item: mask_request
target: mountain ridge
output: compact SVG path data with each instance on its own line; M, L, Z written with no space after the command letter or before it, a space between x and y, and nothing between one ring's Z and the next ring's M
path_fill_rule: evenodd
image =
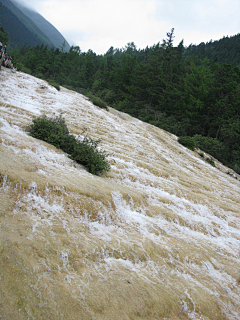
M6 0L2 0L2 9L0 7L1 20L3 26L6 32L9 32L10 39L10 43L11 47L15 47L17 45L20 49L25 43L30 46L36 46L37 44L41 45L42 43L50 48L53 47L58 47L62 45L64 41L66 45L65 50L69 50L70 47L68 43L56 28L50 24L47 20L37 13L20 5L20 4L14 1ZM5 7L8 11L3 9ZM1 13L4 10L4 13L5 14ZM17 40L20 38L22 40Z
M70 46L67 41L57 29L48 21L41 15L37 12L26 7L25 7L16 1L12 0L13 3L27 16L36 24L39 29L43 31L49 38L52 42L56 48L60 48L63 44L65 42L65 49L67 52L70 48Z
M49 47L53 46L53 44L50 40L36 25L32 20L28 17L17 7L16 7L14 3L9 0L1 0L3 6L7 7L12 13L35 37L37 41L41 44L41 42L49 46ZM12 26L10 25L15 22L11 19L8 20L8 25ZM14 27L14 31L11 32L12 34L18 30ZM8 26L5 31L8 32ZM26 44L27 42L27 36L25 40ZM5 28L5 24L3 24L4 29Z
M2 7L1 5L0 16L1 22L4 27L4 28L9 35L10 37L9 45L10 47L14 47L17 45L22 48L25 44L28 46L35 46L40 45L42 44L42 40L27 28L16 16L13 12L3 5Z

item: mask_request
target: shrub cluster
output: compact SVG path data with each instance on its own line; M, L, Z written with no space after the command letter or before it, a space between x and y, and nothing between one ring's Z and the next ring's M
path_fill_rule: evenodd
M208 158L206 158L206 161L213 166L216 167L215 163L212 157Z
M54 87L59 91L60 91L60 87L59 84L58 84L52 80L48 80L48 84Z
M105 108L108 111L107 103L99 97L95 96L91 91L83 90L82 89L82 93L89 98L92 103L97 106L101 108Z
M209 137L205 137L201 135L194 135L193 138L195 140L196 144L197 147L206 152L210 154L214 157L220 160L220 161L224 161L224 158L227 153L228 153L227 146L223 143L218 140L219 139Z
M62 115L49 118L45 115L44 115L32 120L32 124L28 128L30 135L36 138L47 142L62 150L68 154L71 159L84 166L88 169L90 173L98 175L102 173L110 170L110 166L106 159L107 155L106 151L102 151L98 150L98 145L100 140L95 141L92 138L84 137L83 141L77 140L69 131L67 127L64 119Z
M217 139L209 137L207 137L199 135L194 135L193 137L187 136L183 136L179 137L178 142L185 146L186 147L194 151L196 147L210 154L214 157L218 159L223 161L225 156L228 151L226 145L225 145Z
M18 71L26 73L31 75L32 73L30 69L26 67L20 62L16 64L16 67Z
M101 98L94 96L91 100L93 104L100 107L101 108L109 109L107 107L106 101L105 103Z
M178 142L185 146L186 147L194 151L196 147L210 154L214 157L221 161L225 164L227 164L226 162L225 155L226 155L228 151L226 146L217 139L209 137L205 137L200 135L194 135L193 137L187 136L183 136L179 137ZM214 160L212 158L206 158L205 160L212 165L215 166ZM204 153L200 153L198 154L204 158Z
M193 137L187 136L180 136L178 139L178 141L179 143L193 151L194 151L196 147L196 143Z

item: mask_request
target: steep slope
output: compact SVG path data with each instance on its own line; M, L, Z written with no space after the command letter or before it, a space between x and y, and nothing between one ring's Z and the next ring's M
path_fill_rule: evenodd
M10 39L9 45L14 48L16 45L20 48L22 48L25 44L28 46L34 46L41 45L42 41L23 24L7 7L3 6L1 6L0 11L0 17L1 25L4 26L4 30L9 33L8 34Z
M9 0L1 0L3 6L0 8L1 18L1 23L7 33L8 31L12 45L17 45L21 48L22 41L19 43L15 34L15 32L20 34L21 40L24 36L24 42L28 45L33 46L29 40L29 33L31 39L33 38L35 43L40 44L48 45L50 47L54 46L51 40L39 29L35 23L20 10ZM5 17L4 13L1 13L5 6L13 15ZM15 41L17 42L13 42L12 37Z
M1 178L0 201L0 314L3 319L114 319L120 320L141 319L239 319L240 307L240 182L205 162L195 153L178 144L176 136L110 108L109 112L94 106L83 96L62 87L60 92L41 80L20 72L14 73L4 67L0 74L1 93L0 102L0 166ZM89 136L102 139L102 147L111 153L112 168L110 172L101 177L92 176L82 167L75 164L61 151L46 143L28 136L25 129L32 119L44 113L49 115L62 113L71 132L78 135L86 129Z
M63 45L64 41L66 46L65 49L67 51L69 51L70 47L69 43L66 40L58 30L42 16L38 13L23 6L16 1L12 1L20 10L34 22L37 26L52 42L56 48L60 48Z

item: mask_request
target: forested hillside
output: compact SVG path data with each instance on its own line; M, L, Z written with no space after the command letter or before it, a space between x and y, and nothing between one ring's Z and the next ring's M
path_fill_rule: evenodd
M43 46L25 47L20 51L16 49L12 54L14 61L20 69L44 79L48 79L61 85L69 87L93 98L98 96L98 106L104 106L104 101L109 105L119 110L180 136L187 136L187 145L193 149L198 147L215 157L239 173L240 167L240 63L236 66L221 63L215 59L211 61L207 59L201 60L195 56L183 59L184 46L182 41L177 47L173 47L174 31L173 29L167 35L166 39L150 47L140 50L132 43L121 49L110 48L105 55L97 55L92 51L84 52L78 47L71 47L69 54L58 49L49 49Z
M232 64L230 65L236 66L240 64L240 34L229 37L224 37L217 41L210 41L206 43L203 42L198 45L191 45L186 48L183 52L183 61L195 55L196 56L201 59L208 58L212 62L217 61L220 63Z

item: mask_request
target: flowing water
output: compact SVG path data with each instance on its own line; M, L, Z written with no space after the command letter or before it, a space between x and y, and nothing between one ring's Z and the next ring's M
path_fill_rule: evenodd
M225 173L229 170L216 161L216 169L195 153L178 144L176 136L111 108L107 111L96 107L82 95L63 88L59 92L44 81L20 72L12 72L4 67L0 74L0 170L1 178L0 201L0 319L104 319L108 320L153 319L240 319L240 177ZM83 132L94 139L102 139L100 147L110 153L111 171L100 177L89 174L86 169L70 160L65 153L46 143L28 136L26 129L32 119L44 113L49 116L62 114L71 133L82 136Z

